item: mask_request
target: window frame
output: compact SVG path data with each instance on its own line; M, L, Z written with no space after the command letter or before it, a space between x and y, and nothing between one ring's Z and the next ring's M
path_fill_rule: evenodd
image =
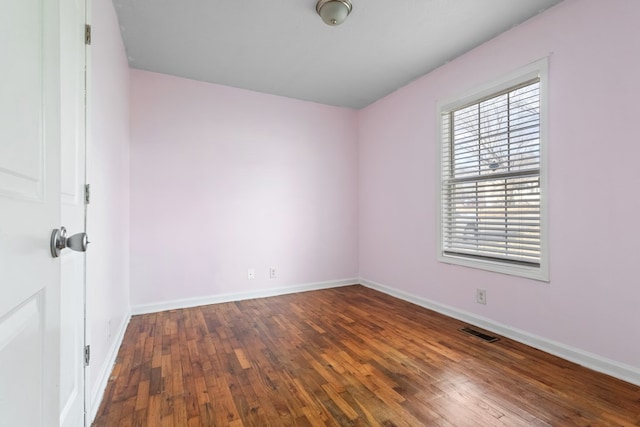
M547 113L548 109L548 58L543 58L498 79L437 103L437 169L437 223L437 258L439 262L468 267L549 282L548 214L548 187L547 183L548 169L547 163L548 125ZM494 259L482 259L452 254L446 254L444 248L444 231L443 227L445 223L443 205L446 200L443 194L443 174L445 167L443 160L444 138L450 136L443 133L443 116L461 107L475 103L536 78L539 78L540 102L540 243L540 266L525 265Z

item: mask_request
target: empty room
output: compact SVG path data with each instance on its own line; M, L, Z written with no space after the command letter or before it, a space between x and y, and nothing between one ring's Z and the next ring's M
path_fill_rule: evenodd
M640 117L640 1L631 0L291 0L250 2L222 0L31 0L14 3L3 21L5 64L0 173L0 425L80 427L189 426L640 426L640 280L638 276L640 149L636 120Z

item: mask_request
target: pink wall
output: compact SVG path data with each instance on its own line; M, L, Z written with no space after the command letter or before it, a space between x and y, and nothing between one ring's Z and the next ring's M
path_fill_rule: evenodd
M637 137L640 87L640 28L636 22L640 14L640 1L567 0L556 7L521 25L359 112L359 173L360 277L557 342L640 369L640 342L637 329L640 324L640 280L638 276L640 234L637 213L640 209L640 144ZM549 54L549 142L550 284L436 262L437 169L436 102L490 81ZM475 303L475 288L487 289L487 306Z
M133 306L193 298L244 293L357 277L357 125L354 111L136 70L131 70L131 229L131 302ZM267 269L272 266L277 269L278 279L269 279ZM247 268L255 268L256 279L247 280Z
M92 242L87 253L87 326L92 359L89 369L89 386L94 400L102 393L100 382L109 374L111 367L108 361L117 344L117 335L128 319L129 311L129 70L113 5L110 0L93 0L92 5L92 26L93 38L91 50L90 81L89 128L87 172L93 195L88 209L87 232ZM100 403L93 401L94 406Z

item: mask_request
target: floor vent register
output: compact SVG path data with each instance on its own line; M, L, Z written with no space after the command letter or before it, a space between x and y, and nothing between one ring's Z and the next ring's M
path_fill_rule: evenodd
M495 336L488 335L472 328L470 327L465 327L461 329L462 332L475 336L487 342L491 343L499 340L499 338Z

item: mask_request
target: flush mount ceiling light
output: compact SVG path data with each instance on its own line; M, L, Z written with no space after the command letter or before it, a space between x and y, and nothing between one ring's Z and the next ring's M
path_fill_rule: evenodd
M316 11L327 25L335 26L343 23L352 10L352 3L348 0L318 0L316 7Z

